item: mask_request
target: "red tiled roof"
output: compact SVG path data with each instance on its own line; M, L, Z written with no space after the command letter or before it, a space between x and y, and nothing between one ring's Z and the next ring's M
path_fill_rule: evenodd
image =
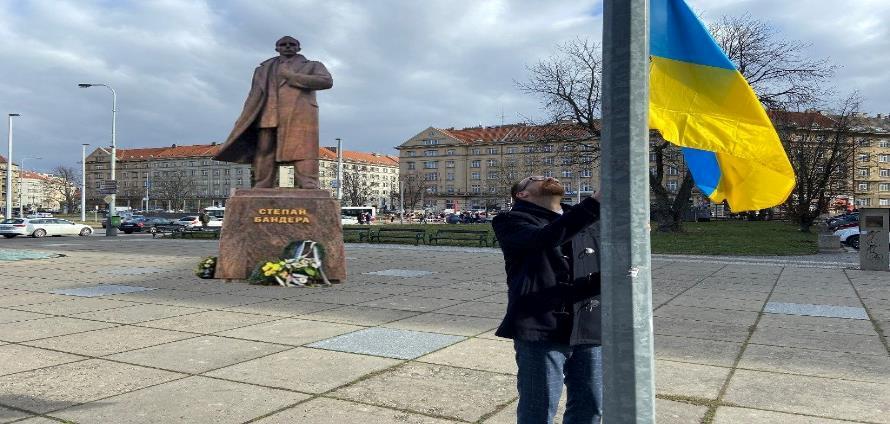
M832 118L817 111L796 112L790 111L769 110L768 114L776 126L782 126L812 127L827 128L832 128L836 123Z
M39 173L31 171L23 171L22 174L22 178L29 179L37 179L47 181L51 179L49 176Z
M117 160L130 160L153 159L198 157L210 157L216 154L222 148L220 144L203 144L199 145L189 145L149 148L117 149ZM390 155L344 150L344 159L348 161L379 164L386 166L398 167L398 157ZM335 160L337 155L334 151L326 147L320 147L319 152L320 158L331 160Z
M344 161L367 163L396 167L399 165L399 160L397 156L387 155L382 154L344 150L343 155ZM328 147L322 147L320 150L320 158L330 160L336 160L337 156L336 150Z
M465 143L492 142L516 142L564 138L575 138L586 139L591 137L587 129L577 124L568 123L564 124L536 125L517 124L486 127L473 127L456 130L452 129L437 129L440 131Z

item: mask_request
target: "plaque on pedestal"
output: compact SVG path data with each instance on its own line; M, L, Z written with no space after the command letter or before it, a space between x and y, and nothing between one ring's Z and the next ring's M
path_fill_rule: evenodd
M226 211L220 239L220 252L215 277L223 279L246 279L260 262L280 257L285 246L296 240L312 240L318 242L324 249L323 269L328 279L335 283L346 281L346 271L339 202L331 198L328 191L322 190L287 188L236 189L226 204Z

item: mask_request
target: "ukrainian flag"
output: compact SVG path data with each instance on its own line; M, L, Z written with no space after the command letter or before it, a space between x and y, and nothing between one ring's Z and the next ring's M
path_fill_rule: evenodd
M698 188L715 202L727 201L733 211L755 210L779 205L787 199L795 184L795 175L776 132L753 90L683 0L650 0L650 95L649 122L650 128L659 130L665 139L682 148L686 163Z

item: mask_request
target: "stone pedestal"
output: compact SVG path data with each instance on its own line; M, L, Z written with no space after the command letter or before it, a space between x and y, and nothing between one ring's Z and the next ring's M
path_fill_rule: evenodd
M841 245L839 236L831 234L820 234L818 241L818 251L821 253L840 253L845 251Z
M222 279L246 279L260 262L279 257L287 243L298 240L313 240L322 245L325 253L323 270L331 282L346 282L346 270L339 201L331 198L328 191L287 188L257 189L235 189L227 202L220 240L220 250L215 277Z

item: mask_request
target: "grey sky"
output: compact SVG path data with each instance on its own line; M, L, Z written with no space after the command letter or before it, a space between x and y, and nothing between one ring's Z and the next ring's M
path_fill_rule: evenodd
M557 44L578 37L600 39L601 6L599 1L567 0L548 2L529 0L477 1L283 1L190 1L180 0L130 1L0 0L0 113L22 113L15 123L16 161L23 156L43 156L43 160L28 160L27 167L47 170L58 164L77 166L81 143L110 144L110 94L102 88L77 89L77 82L109 83L119 92L118 145L123 148L218 142L226 137L240 111L256 64L274 55L274 41L284 34L298 37L308 58L323 61L334 76L334 89L320 93L322 146L341 136L349 149L386 152L427 126L457 127L500 124L502 112L506 123L540 116L537 100L518 91L513 81L525 79L525 66L548 56ZM692 0L691 5L707 20L725 14L750 14L773 24L787 37L811 42L813 55L829 57L844 68L835 81L841 92L859 89L866 97L866 111L890 114L890 56L880 52L890 51L890 2L861 0L840 5L830 1Z

